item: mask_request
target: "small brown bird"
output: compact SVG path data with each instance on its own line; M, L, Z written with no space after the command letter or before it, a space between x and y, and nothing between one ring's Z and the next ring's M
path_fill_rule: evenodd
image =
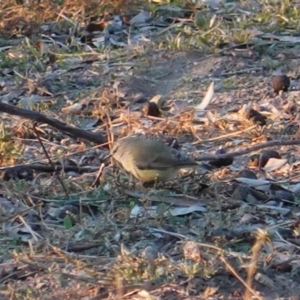
M270 80L271 85L273 88L275 93L278 95L280 91L282 91L287 92L289 87L290 87L290 79L288 76L284 75L275 75L271 77L271 82Z
M149 138L137 136L129 136L116 141L111 151L111 155L116 161L120 163L125 170L133 175L134 177L143 182L167 181L175 178L178 174L180 168L194 167L199 164L192 159L182 154L175 149L168 146L160 141Z

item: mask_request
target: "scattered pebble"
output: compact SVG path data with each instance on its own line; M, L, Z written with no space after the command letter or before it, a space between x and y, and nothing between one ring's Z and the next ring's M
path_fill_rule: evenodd
M288 76L284 75L275 75L271 77L271 82L270 80L271 85L273 88L275 93L278 95L280 91L282 91L287 92L289 87L290 87L290 79Z

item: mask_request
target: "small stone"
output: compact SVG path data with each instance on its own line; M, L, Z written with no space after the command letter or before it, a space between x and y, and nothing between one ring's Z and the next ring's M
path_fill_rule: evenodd
M266 124L266 117L264 116L259 112L253 109L251 109L250 108L249 113L248 119L254 123L259 125L261 126L265 126Z
M254 124L257 124L261 126L265 126L266 124L266 117L264 116L259 112L255 110L244 105L239 111L239 114L244 118L250 121Z
M252 204L256 204L263 200L263 194L250 188L250 187L244 184L239 184L241 185L238 185L232 194L231 199L237 201L241 201Z
M263 167L267 164L268 160L271 158L281 159L281 155L276 151L272 150L265 150L267 151L263 151L260 159L260 166Z
M252 171L247 169L243 169L245 170L240 171L237 177L246 178L253 179L257 179L257 178L256 174Z
M215 160L210 161L209 164L214 167L219 168L223 167L224 166L228 166L232 164L233 162L233 157L228 157L226 158L222 158ZM226 150L222 148L216 151L216 155L219 155L226 154Z
M16 167L12 167L5 169L2 179L5 181L14 180L24 180L29 181L33 180L34 176L32 168L30 168L26 166L14 166Z
M183 248L183 252L185 259L188 259L196 262L200 262L202 259L202 257L200 247L197 243L192 241L188 241L188 242L184 244Z
M284 75L275 75L271 77L271 82L270 80L271 85L273 88L275 93L278 95L280 91L282 91L287 92L289 87L290 87L290 79L288 76Z
M153 102L148 102L144 105L143 110L144 114L147 116L159 117L161 114L157 104Z
M248 166L251 167L258 167L263 168L267 163L270 158L274 158L279 159L281 158L280 154L276 151L272 150L265 150L259 155L260 154L255 154L250 157L248 162Z
M153 262L158 256L158 250L156 246L151 244L146 247L142 253L142 257L149 262Z

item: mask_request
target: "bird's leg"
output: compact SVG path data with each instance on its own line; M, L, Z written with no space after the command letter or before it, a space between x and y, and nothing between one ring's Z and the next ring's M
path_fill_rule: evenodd
M145 187L145 185L141 185L143 186L142 188L143 190L142 195L139 200L140 201L142 206L144 210L144 213L148 215L149 208L151 205L151 195L153 192L153 188L148 185L148 187Z
M129 189L132 184L133 189L137 188L136 187L135 180L134 176L130 173L129 175L128 184Z
M157 186L159 182L159 178L158 175L157 175L154 182L153 188L156 189L157 189Z

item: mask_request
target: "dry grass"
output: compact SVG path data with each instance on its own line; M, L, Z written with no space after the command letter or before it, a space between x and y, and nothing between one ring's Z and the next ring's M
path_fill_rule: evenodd
M266 173L266 177L275 181L268 189L256 191L248 182L242 184L235 180L247 163L247 157L236 158L232 167L200 171L162 185L159 190L145 189L106 163L98 185L92 186L99 168L109 149L73 138L40 123L34 132L32 124L17 117L1 114L0 155L2 167L23 164L44 163L44 171L35 171L33 180L26 172L23 180L1 181L0 221L2 225L1 238L0 299L172 299L251 299L275 299L293 297L299 294L298 219L298 198L297 189L299 152L297 146L276 148L290 162L285 168ZM69 124L118 138L136 132L153 135L169 143L177 139L182 151L195 156L200 153L214 153L221 146L231 151L268 140L291 138L285 129L293 122L298 125L298 81L291 82L293 91L275 98L267 84L268 77L278 68L298 79L298 42L291 37L299 28L299 8L295 2L286 0L274 5L264 1L243 1L215 10L194 5L191 1L178 1L173 3L180 13L147 1L71 1L67 0L18 5L15 1L2 1L0 9L0 88L1 100L24 108L35 109ZM87 26L102 17L97 29L112 26L115 15L121 15L125 26L120 34L111 36L110 44L100 43L103 33L86 34ZM246 103L268 116L267 125L262 129L235 114ZM142 8L151 12L155 26L128 27L128 22ZM208 106L205 115L199 115L193 107L200 103L211 80L215 80L215 97ZM159 94L162 117L148 117L142 114L144 103ZM48 163L41 142L54 163L63 165L62 172L47 172ZM194 205L205 206L206 211L194 210L175 215L172 209L178 207L190 208ZM292 188L296 191L290 204L284 201ZM69 171L68 166L86 167L85 172ZM139 207L141 213L133 217L133 208ZM256 35L259 29L265 35Z

